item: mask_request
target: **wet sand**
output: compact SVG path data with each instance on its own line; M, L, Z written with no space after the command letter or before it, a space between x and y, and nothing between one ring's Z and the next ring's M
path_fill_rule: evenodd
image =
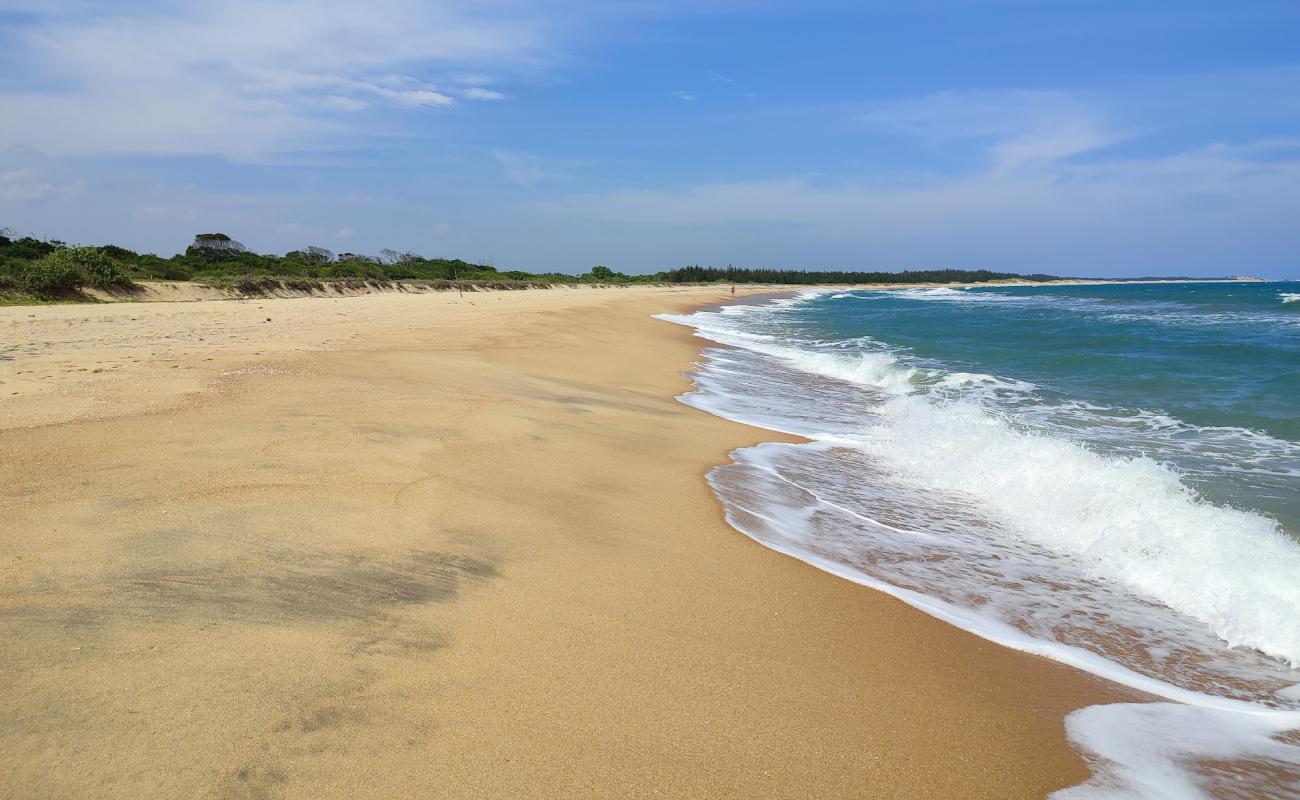
M1121 696L1085 674L990 644L881 595L767 550L727 527L702 475L734 448L779 437L697 412L674 401L702 341L650 315L727 299L721 288L631 288L215 302L0 308L0 382L0 637L0 762L3 797L728 797L1033 798L1085 779L1087 770L1065 742L1062 719L1071 709Z

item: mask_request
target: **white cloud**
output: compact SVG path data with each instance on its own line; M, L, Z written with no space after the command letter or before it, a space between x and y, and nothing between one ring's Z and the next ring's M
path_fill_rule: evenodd
M0 202L22 204L28 204L69 198L80 193L84 185L80 179L74 177L37 151L26 147L0 147Z
M671 96L682 101L695 101L696 99L695 95L690 92L681 90L671 92Z
M1061 117L1085 121L1053 130L1034 115L1022 131L998 116L968 116L961 125L951 116L935 116L936 126L917 127L930 136L937 128L945 137L980 136L986 156L982 167L967 174L941 176L919 171L887 179L826 181L805 177L692 184L657 190L632 189L576 196L542 205L545 213L607 224L659 229L658 238L693 237L692 231L707 231L720 241L736 242L738 229L770 249L801 242L796 263L808 263L818 248L855 253L861 264L890 268L932 264L985 264L1024 271L1071 271L1091 274L1212 270L1248 273L1262 264L1273 270L1289 268L1300 241L1300 140L1265 139L1239 144L1215 144L1160 156L1074 159L1120 139L1085 115Z
M1002 90L998 91L947 91L883 106L863 115L862 119L876 126L919 138L939 147L946 147L955 142L974 141L987 145L987 154L1000 170L1014 169L1027 164L1057 160L1099 149L1132 138L1132 132L1123 130L1096 107L1068 93L1040 91Z
M348 97L337 95L326 95L320 99L320 106L325 109L333 111L348 112L352 112L365 110L371 107L370 103L355 97Z
M436 107L448 107L456 104L455 99L438 91L424 89L420 90L411 90L395 92L391 94L385 93L385 96L391 97L406 105L413 106Z
M500 101L506 99L506 95L497 91L485 89L478 87L471 87L460 92L460 95L466 99L481 101Z
M535 6L513 1L487 8L468 0L372 0L364 4L342 0L262 2L258 0L191 1L167 4L129 2L87 7L72 0L51 0L32 11L36 18L6 31L10 73L0 93L0 145L35 144L54 156L141 153L156 155L218 154L236 160L255 160L282 151L330 146L381 122L375 116L346 113L370 109L439 109L456 105L456 99L438 86L437 76L484 63L503 69L538 65L555 30ZM496 99L485 94L469 99Z
M479 86L492 84L497 81L493 76L480 73L469 73L454 76L450 79L454 83L466 86Z
M35 170L25 169L18 169L0 173L0 200L17 201L39 200L56 191L56 186L42 178Z

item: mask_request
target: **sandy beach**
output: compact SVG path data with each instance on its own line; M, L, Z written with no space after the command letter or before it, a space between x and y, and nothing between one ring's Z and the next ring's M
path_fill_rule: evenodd
M644 287L196 302L0 307L0 634L5 642L0 670L0 796L18 798L629 797L1036 798L1087 778L1085 765L1066 743L1062 719L1073 709L1126 696L1088 675L985 642L884 596L763 548L727 526L703 475L736 448L779 436L721 420L676 402L702 341L652 315L727 300L726 289Z

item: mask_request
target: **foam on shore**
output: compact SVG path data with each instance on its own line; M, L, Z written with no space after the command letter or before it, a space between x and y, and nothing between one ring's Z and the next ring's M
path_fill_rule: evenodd
M1172 466L1139 456L1102 454L1056 433L1029 384L996 376L918 366L877 342L809 340L783 312L817 296L809 293L765 307L736 307L667 319L694 327L700 336L730 346L707 352L696 373L696 390L682 401L734 420L809 437L809 445L770 444L738 451L708 476L733 526L761 543L835 574L891 594L928 613L1005 646L1041 655L1173 702L1162 704L1094 707L1071 716L1068 733L1094 766L1094 779L1060 797L1206 797L1247 786L1240 776L1200 773L1191 762L1251 758L1300 783L1300 748L1275 736L1300 727L1300 671L1300 546L1264 515L1212 504L1184 482ZM1274 470L1295 457L1285 441L1262 442L1283 454L1265 467ZM1226 442L1253 446L1254 431L1226 432ZM954 290L920 290L935 300L964 294ZM1079 419L1112 413L1079 405ZM1022 420L1007 409L1028 409Z

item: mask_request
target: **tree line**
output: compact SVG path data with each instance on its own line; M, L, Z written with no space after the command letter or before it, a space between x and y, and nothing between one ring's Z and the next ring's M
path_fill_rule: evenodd
M309 246L280 255L255 253L225 233L198 233L185 251L167 258L114 245L74 246L55 240L46 241L0 229L0 297L77 298L85 287L129 290L139 281L228 281L236 279L293 279L300 283L327 280L404 281L452 281L464 283L520 284L593 283L739 283L804 284L966 282L981 282L1014 278L1050 280L1050 275L1023 276L986 270L916 270L901 272L818 271L689 266L651 274L630 276L599 264L581 275L555 272L536 273L441 257L429 258L412 252L384 249L376 256L348 252L336 253L319 246Z
M76 298L86 288L129 290L141 280L235 282L239 279L266 278L292 279L297 283L334 280L393 281L452 281L463 284L546 283L632 283L661 281L661 275L629 276L600 265L583 274L533 273L451 258L429 258L410 252L384 249L376 256L347 252L335 253L323 247L309 246L280 255L255 253L225 233L198 233L184 252L166 258L150 253L140 253L117 245L75 246L56 240L42 240L0 228L0 297L27 296L45 299Z

